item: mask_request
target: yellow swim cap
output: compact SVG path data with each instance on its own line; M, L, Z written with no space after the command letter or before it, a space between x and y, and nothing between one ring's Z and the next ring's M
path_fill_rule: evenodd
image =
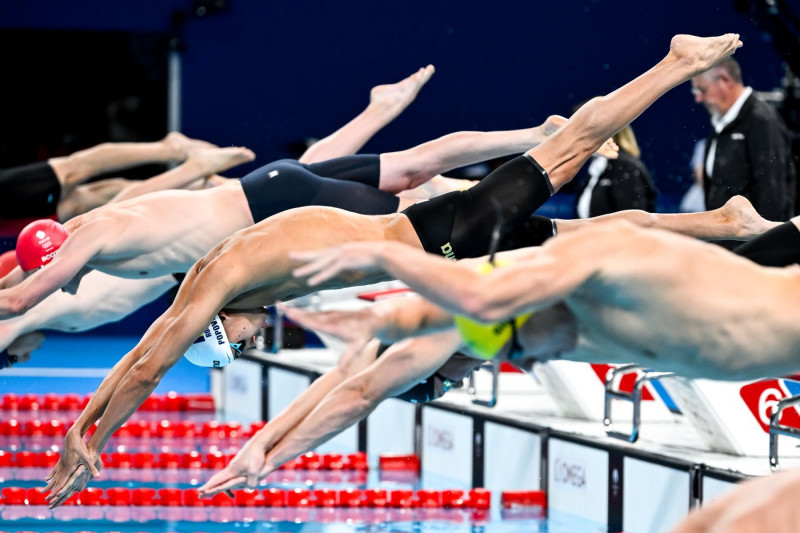
M484 324L463 316L455 315L454 322L461 335L464 342L477 356L489 360L493 359L502 348L512 337L512 329L511 320L496 323ZM513 319L514 324L517 329L528 320L533 313L527 313ZM493 265L486 263L477 268L478 272L486 275L494 269ZM500 261L496 266L508 265L510 263Z

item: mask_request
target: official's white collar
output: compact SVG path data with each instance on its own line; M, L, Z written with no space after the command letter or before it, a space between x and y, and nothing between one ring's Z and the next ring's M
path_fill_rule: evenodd
M751 87L746 87L740 96L723 116L715 115L711 116L711 121L716 133L720 133L725 127L735 120L741 110L742 107L747 98L752 94L753 90Z

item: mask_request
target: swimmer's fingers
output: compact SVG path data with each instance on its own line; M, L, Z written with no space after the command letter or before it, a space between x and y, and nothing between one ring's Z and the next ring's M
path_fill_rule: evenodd
M38 489L40 493L49 493L56 485L60 485L59 464L57 464L51 471L45 479L47 483L44 487Z
M354 341L348 342L346 346L345 350L338 363L338 367L346 369L351 363L362 351L371 338L368 337Z
M281 305L281 309L287 318L305 328L314 330L331 335L341 340L345 340L341 325L345 318L341 312L333 311L310 311L294 307Z
M70 475L76 469L78 465L68 465L63 454L46 478L47 483L45 487L38 490L42 493L51 493L46 499L51 499L55 493L62 489Z
M222 477L214 481L214 477L224 472L223 470L214 476L198 490L199 496L205 498L221 492L228 491L237 488L242 488L247 486L248 478L243 475L239 475L232 477Z
M208 481L198 488L198 492L201 497L209 496L217 493L221 491L220 486L232 480L237 479L245 480L245 476L239 471L234 472L230 465L215 473Z
M297 268L293 272L294 277L301 278L307 278L307 284L310 286L315 286L335 276L342 268L335 255L328 254L317 258L303 266Z
M306 252L294 254L290 254L290 258L308 262L307 264L297 268L293 272L296 277L310 276L307 281L310 287L332 278L342 271L365 272L373 272L379 265L379 257L385 250L385 242L357 242L343 245L319 252Z
M330 256L330 250L319 250L315 251L291 252L289 254L290 259L303 263L303 264L293 270L293 276L298 278L307 276L313 273L318 269L320 264L325 264Z
M46 482L51 480L56 475L58 468L58 462L51 470L48 474L44 479Z
M326 254L331 249L326 249L317 250L297 251L292 251L288 253L290 259L304 263L310 262Z
M48 505L50 509L54 509L62 504L74 494L84 488L90 476L90 472L85 465L78 465L78 466L67 481L65 485L57 492L49 497Z

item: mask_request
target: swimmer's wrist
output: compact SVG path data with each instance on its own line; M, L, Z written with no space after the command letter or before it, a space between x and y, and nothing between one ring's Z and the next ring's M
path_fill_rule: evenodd
M254 445L264 449L265 452L269 450L272 446L272 431L265 426L256 433L251 438L250 442Z
M382 242L376 246L374 253L375 262L379 268L384 268L390 264L392 257L399 252L394 250L396 243L388 242Z
M82 439L84 435L88 432L88 429L93 425L90 423L83 423L79 420L75 420L77 421L67 430L66 435L68 437L72 437Z

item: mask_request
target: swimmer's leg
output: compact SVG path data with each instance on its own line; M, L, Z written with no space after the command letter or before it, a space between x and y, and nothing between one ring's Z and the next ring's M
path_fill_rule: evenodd
M370 138L398 116L415 98L417 94L434 73L434 67L429 65L397 83L377 86L372 89L370 95L370 102L366 109L349 122L329 136L313 144L298 160L302 163L310 164L357 153Z
M704 38L682 35L673 37L668 54L663 60L642 75L608 95L592 99L578 110L563 127L545 142L527 152L546 170L556 191L571 180L589 157L610 137L632 121L656 100L670 89L688 80L729 56L741 45L737 34L727 34L719 37Z
M626 220L638 226L662 229L705 240L727 239L738 240L749 240L762 234L770 229L779 225L779 223L768 221L759 215L747 199L740 196L734 196L722 207L708 212L671 214L650 213L639 210L626 210L588 219L556 220L558 233L565 233L590 224L612 220Z
M187 159L180 165L161 174L145 180L140 180L128 186L116 195L110 202L118 202L153 192L171 189L179 189L187 186L198 179L208 178L218 173L253 160L256 155L247 148L239 147L213 148L199 148L190 150Z
M411 149L398 152L385 153L380 156L380 189L395 193L420 186L438 174L467 165L513 154L519 154L544 141L552 132L557 130L564 119L556 116L551 116L542 124L531 128L516 130L489 132L457 132L422 144Z
M177 132L171 132L163 139L157 142L139 143L103 143L87 149L79 151L65 157L52 158L48 161L62 186L62 198L66 197L76 186L97 175L143 164L180 162L187 158L189 150L196 147L213 147L213 144L188 138Z

